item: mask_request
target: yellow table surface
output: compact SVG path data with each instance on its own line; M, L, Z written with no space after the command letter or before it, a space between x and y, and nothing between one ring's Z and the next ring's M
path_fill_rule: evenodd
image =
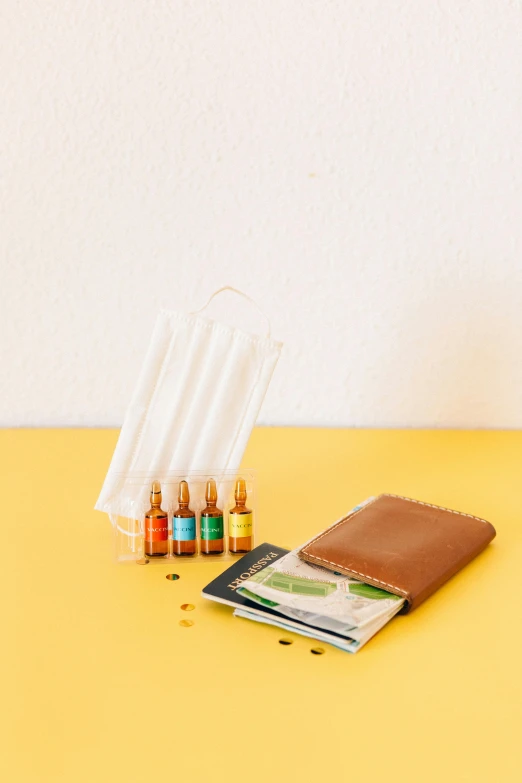
M497 537L487 550L411 615L396 618L355 656L327 646L324 656L311 655L312 641L293 634L294 645L281 647L279 630L232 617L232 609L201 599L200 589L224 568L216 563L175 564L180 580L167 581L172 564L118 565L112 561L110 521L93 507L117 439L116 430L0 431L0 458L5 550L2 565L2 745L0 777L7 782L187 781L348 780L382 781L522 781L522 646L521 642L522 516L521 504L522 432L390 431L259 428L254 431L243 464L258 470L258 539L292 548L328 525L366 496L389 491L482 516L495 524ZM197 608L189 615L179 607L189 601ZM179 621L190 616L195 626L181 628Z

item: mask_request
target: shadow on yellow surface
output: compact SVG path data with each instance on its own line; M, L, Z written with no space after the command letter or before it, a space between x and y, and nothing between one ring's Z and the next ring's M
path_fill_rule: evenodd
M255 429L243 463L258 470L258 539L291 548L322 529L367 495L389 491L482 516L494 523L498 536L487 550L410 616L396 618L356 656L276 629L233 618L231 609L201 599L200 589L221 571L218 563L179 564L179 581L165 579L173 565L121 566L112 563L109 519L92 510L118 435L111 430L1 431L1 489L4 505L2 689L5 780L65 783L174 779L185 782L284 779L420 781L518 781L520 770L521 637L518 581L522 563L522 530L519 500L521 433L497 432ZM283 636L294 643L278 644ZM190 613L180 606L193 603ZM319 646L325 654L311 654Z

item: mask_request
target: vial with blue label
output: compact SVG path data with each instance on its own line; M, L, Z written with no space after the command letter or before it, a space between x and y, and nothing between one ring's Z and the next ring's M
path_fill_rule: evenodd
M172 554L176 556L194 556L197 552L196 515L189 507L190 499L189 487L187 481L180 481L178 496L178 509L173 513L172 524Z

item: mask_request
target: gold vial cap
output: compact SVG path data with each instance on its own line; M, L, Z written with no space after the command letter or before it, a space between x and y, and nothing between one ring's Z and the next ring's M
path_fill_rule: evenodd
M183 480L179 484L178 500L179 506L184 505L188 506L190 500L190 496L189 489L187 481Z
M157 481L153 481L150 496L150 500L152 505L161 505L162 499L161 484Z
M216 481L212 478L207 481L206 485L206 489L205 498L208 505L217 505L217 492Z
M236 482L235 491L234 495L236 503L239 505L245 505L247 497L246 483L243 478L239 478Z

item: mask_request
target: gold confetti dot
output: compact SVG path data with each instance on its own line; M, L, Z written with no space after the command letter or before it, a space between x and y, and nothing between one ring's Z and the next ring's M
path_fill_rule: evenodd
M315 648L311 648L310 652L315 655L321 655L325 653L325 651L323 648L319 647Z
M195 609L195 607L194 605L189 603L184 603L186 604L182 604L180 608L185 611L191 611Z
M190 627L194 625L194 621L193 620L185 619L179 621L179 625L183 627Z
M179 579L180 578L178 574L170 573L172 574L167 574L166 577L169 580L174 581Z

